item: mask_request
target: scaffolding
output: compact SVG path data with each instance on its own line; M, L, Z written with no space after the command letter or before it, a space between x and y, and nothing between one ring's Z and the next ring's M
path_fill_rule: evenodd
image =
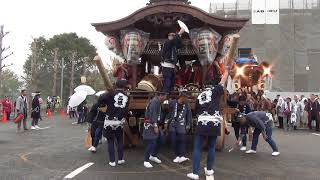
M215 14L222 16L229 17L246 17L251 15L252 0L237 0L233 3L225 3L220 1L222 0L212 0L212 2L209 7L209 12ZM318 9L320 9L320 0L280 0L280 13L282 14L286 14L294 12L297 13L303 13L307 10Z
M275 73L272 84L272 90L280 92L320 92L320 62L320 0L280 0L280 25L253 25L250 21L240 32L241 38L239 48L251 48L259 58L272 64L274 68ZM221 0L217 0L210 2L209 12L219 16L228 17L251 17L251 0L239 0L234 3L221 3Z

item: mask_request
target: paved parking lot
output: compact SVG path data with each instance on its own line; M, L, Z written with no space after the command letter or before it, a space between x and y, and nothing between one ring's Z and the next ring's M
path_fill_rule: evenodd
M94 154L89 153L84 147L84 139L86 126L76 125L72 125L72 121L68 119L53 118L49 120L40 121L42 127L48 127L48 129L36 131L29 131L17 134L13 123L4 124L0 124L0 180L18 180L22 179L31 180L47 180L64 179L64 177L78 168L90 163L91 166L76 175L73 179L86 180L132 180L136 179L143 180L182 180L187 179L186 174L191 171L191 163L188 162L182 165L177 165L172 162L173 156L169 147L163 147L160 152L160 159L162 159L163 163L150 170L143 167L143 145L133 149L126 149L125 154L126 164L115 168L108 166L105 143L99 147L98 152ZM232 146L234 137L230 134L226 141L225 150L217 153L215 168L215 180L311 180L320 179L320 135L314 134L306 130L302 130L289 133L285 133L275 128L274 137L281 152L280 157L272 157L270 147L261 138L258 148L258 154L254 155L247 155L242 152L235 150L229 153L228 151ZM191 152L192 144L190 140L188 157L191 157ZM205 166L205 153L203 154L202 167ZM201 179L205 179L202 171Z

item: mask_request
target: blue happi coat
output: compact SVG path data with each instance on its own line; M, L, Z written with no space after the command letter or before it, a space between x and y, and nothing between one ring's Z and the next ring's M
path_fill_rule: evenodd
M98 100L98 103L107 105L107 109L106 113L102 114L106 117L104 118L105 122L104 127L105 130L118 128L118 126L108 126L105 121L118 121L120 124L120 128L125 123L125 119L127 115L128 112L129 98L124 91L120 89L116 89L116 90L111 91L100 96Z
M178 100L171 100L169 103L169 113L168 117L169 121L169 131L171 132L175 132L181 134L186 134L186 127L189 126L192 121L192 114L191 109L188 103L180 104L179 105Z
M219 116L220 105L220 101L221 95L222 97L224 93L224 89L223 86L219 84L211 88L209 88L204 91L199 95L197 100L196 107L197 116L199 116L204 113L206 112L211 115L217 115ZM199 135L208 136L220 136L221 132L220 127L221 129L221 123L215 123L211 122L204 124L200 122L197 123L197 124L195 133Z
M146 109L145 114L145 118L143 135L143 139L146 140L150 140L157 139L159 135L155 133L154 128L158 126L157 124L160 120L161 107L161 103L159 97L155 96L149 103Z

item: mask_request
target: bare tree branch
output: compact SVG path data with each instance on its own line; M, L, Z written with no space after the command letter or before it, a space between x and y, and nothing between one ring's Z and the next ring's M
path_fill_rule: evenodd
M6 50L10 49L10 46L9 46L5 48L2 48L2 52L6 51Z
M12 63L8 65L3 65L0 69L2 70L4 68L9 67L13 65L13 63Z
M1 58L0 61L2 61L12 55L13 55L13 52L9 53L11 54L4 56L6 57Z

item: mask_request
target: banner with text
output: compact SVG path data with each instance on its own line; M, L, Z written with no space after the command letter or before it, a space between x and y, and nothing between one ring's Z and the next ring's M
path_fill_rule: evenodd
M279 24L279 0L266 0L266 24Z
M279 0L252 0L252 24L279 24Z

